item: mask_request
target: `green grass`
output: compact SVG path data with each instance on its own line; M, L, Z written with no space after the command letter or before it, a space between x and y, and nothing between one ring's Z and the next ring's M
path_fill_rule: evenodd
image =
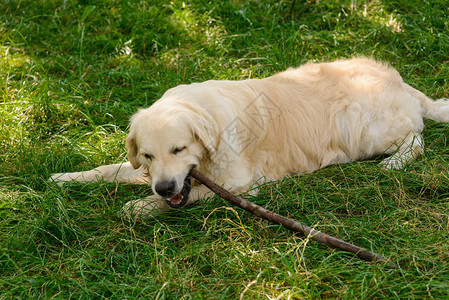
M145 222L131 223L117 216L123 203L149 195L149 187L119 186L110 183L72 184L60 188L46 181L52 172L77 171L126 160L124 145L129 117L140 107L147 107L169 88L179 84L214 79L240 79L264 77L301 63L364 55L386 61L398 69L407 82L435 98L449 95L449 15L446 1L379 0L375 1L200 1L162 1L13 0L0 2L0 179L0 299L24 298L205 299L259 299L342 298L449 298L449 152L448 147L449 125L426 121L424 155L401 172L379 169L377 160L334 166L311 174L290 177L264 186L254 202L347 241L372 250L393 260L393 267L360 261L352 255L333 250L282 228L268 223L217 198Z

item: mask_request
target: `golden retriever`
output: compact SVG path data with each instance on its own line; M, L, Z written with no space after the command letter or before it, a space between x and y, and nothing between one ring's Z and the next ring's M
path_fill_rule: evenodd
M87 181L105 180L127 183L150 183L154 194L144 199L128 202L123 210L129 216L144 217L189 204L205 197L208 188L191 181L189 170L194 167L235 194L249 190L253 185L279 179L288 174L299 174L313 171L330 165L364 159L382 154L392 154L380 163L386 168L400 168L423 152L423 116L441 122L449 122L449 103L444 99L434 101L404 82L396 70L384 64L365 58L355 58L350 60L341 60L330 63L309 63L263 79L251 79L240 81L209 81L178 86L169 90L149 108L140 110L131 118L129 135L126 142L129 162L104 166L84 172L54 174L51 179L61 184L68 180Z

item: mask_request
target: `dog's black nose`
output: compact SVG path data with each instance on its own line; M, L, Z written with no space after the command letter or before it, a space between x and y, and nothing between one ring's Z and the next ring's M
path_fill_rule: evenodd
M175 189L175 182L173 181L160 181L162 182L158 182L155 186L155 191L161 196L166 197L172 197Z

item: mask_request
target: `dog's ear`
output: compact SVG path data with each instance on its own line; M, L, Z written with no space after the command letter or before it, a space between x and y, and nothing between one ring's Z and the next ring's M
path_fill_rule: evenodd
M138 148L135 137L134 131L132 126L131 124L130 131L130 132L126 140L126 146L128 153L128 159L131 163L132 165L135 169L140 168L141 164L138 158Z
M197 108L193 114L189 114L189 123L191 127L192 132L194 136L203 146L208 153L209 158L213 160L211 161L216 161L219 138L217 122L206 110Z

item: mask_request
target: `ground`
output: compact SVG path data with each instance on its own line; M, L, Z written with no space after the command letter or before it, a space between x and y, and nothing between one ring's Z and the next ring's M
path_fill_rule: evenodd
M379 159L334 166L303 176L293 176L264 186L258 197L248 197L257 204L387 257L393 261L393 266L364 262L352 255L334 250L232 207L217 197L190 208L175 211L156 219L135 223L124 220L117 214L125 202L147 196L152 191L146 186L118 186L110 183L70 184L62 188L46 181L51 173L86 170L102 164L126 161L124 145L129 117L139 108L149 106L169 88L179 84L215 79L261 78L308 61L325 61L356 56L369 56L389 63L401 73L405 81L433 98L448 97L449 16L446 1L377 0L373 1L238 1L139 1L14 0L0 2L0 197L0 299L21 298L101 298L196 299L397 298L449 298L449 208L448 147L449 125L426 120L424 135L426 146L424 155L404 170L383 170L378 167Z

